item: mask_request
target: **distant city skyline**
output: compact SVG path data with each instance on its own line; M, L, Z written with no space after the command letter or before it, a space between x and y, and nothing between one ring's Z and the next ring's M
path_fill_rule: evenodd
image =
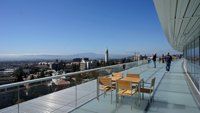
M0 55L46 55L44 54L53 55L67 55L90 52L100 54L104 54L106 48L108 48L110 54L134 54L134 52L139 52L142 54L148 54L155 53L164 54L167 52L176 53L169 44L161 28L152 0L86 0L34 0L30 1L24 0L0 0L0 16L1 14L0 23Z

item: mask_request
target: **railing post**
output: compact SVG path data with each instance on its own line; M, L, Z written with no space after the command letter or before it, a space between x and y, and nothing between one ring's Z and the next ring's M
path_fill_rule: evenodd
M18 105L18 113L19 113L19 109L20 97L20 90L18 85L18 97L17 101Z
M129 66L125 66L125 73L126 77L128 73L128 68L127 67ZM125 63L125 65L126 65L126 64Z
M75 85L75 107L77 107L77 79L74 80L76 80Z
M97 99L99 102L99 76L97 79Z

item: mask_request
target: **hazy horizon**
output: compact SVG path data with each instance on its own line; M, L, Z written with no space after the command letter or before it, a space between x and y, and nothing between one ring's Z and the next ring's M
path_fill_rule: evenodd
M0 55L0 61L21 61L36 60L53 60L57 59L62 60L71 60L75 58L83 58L88 57L90 59L104 59L104 54L88 53L78 53L80 54L64 55L43 55L45 54L41 55L43 54L39 55L29 55L31 54L27 55ZM109 57L111 59L117 59L126 58L131 56L133 55L114 54L110 54Z

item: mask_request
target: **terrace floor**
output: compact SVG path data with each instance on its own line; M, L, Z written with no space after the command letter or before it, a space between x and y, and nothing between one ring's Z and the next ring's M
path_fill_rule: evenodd
M176 113L181 112L186 113L190 112L194 113L198 113L200 112L199 108L195 102L187 85L182 68L181 69L182 59L173 63L172 66L171 71L166 73L165 68L165 64L157 64L157 68L153 68L153 64L148 64L137 67L132 68L123 72L124 76L128 73L139 73L144 80L148 82L155 76L156 78L156 84L157 90L155 93L155 101L146 112L145 109L148 107L147 106L148 95L146 95L144 100L142 100L140 106L134 105L132 111L130 105L131 103L130 98L126 97L117 105L114 97L111 105L110 98L110 94L107 94L104 99L104 96L100 96L99 102L96 98L95 100L97 87L96 84L96 80L91 81L77 86L78 87L73 87L62 90L54 93L39 97L23 103L19 104L19 113L65 113L69 112L74 113L131 113L133 112L138 113L142 113L147 112L151 113ZM6 108L0 110L0 113L18 113L18 106L15 105L10 107ZM76 90L77 92L77 100L76 97Z
M154 97L155 102L148 106L147 102L148 98L147 94L145 98L142 102L140 106L138 106L134 104L134 107L131 111L131 106L130 108L131 102L131 98L125 97L116 107L116 103L115 99L111 105L110 99L110 95L108 95L104 98L102 95L100 98L100 102L95 99L92 101L73 111L72 113L133 113L131 112L138 113L200 113L200 111L199 107L196 103L190 91L186 81L184 73L182 67L182 60L173 63L170 72L166 72L164 67L163 67L155 72L153 76L156 76L157 85L156 83L157 88L155 94L155 99ZM154 69L150 69L149 71L144 73L149 73L149 72Z
M196 102L195 101L191 93L187 82L181 66L182 61L179 61L173 66L170 72L166 73L157 90L155 96L155 103L153 104L152 105L149 110L148 113L200 113L200 109Z

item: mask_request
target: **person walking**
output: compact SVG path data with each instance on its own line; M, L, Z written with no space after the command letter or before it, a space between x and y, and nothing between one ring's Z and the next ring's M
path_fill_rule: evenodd
M166 71L170 71L171 61L172 61L172 57L169 52L165 57L166 63Z
M152 59L154 63L154 68L156 68L156 59L157 57L156 52L152 57Z

